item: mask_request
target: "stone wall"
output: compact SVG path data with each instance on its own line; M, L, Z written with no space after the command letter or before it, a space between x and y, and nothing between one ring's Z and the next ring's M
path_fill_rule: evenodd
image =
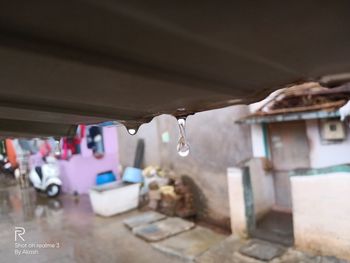
M187 135L191 148L191 152L189 156L184 158L178 155L176 148L179 133L176 119L168 115L163 115L156 118L150 123L141 126L137 135L133 136L128 135L124 127L118 128L119 139L120 163L123 165L131 165L133 161L136 144L138 138L144 138L146 147L145 158L145 165L159 165L164 167L173 169L178 175L187 175L190 180L194 182L198 191L197 196L202 208L200 212L201 217L218 224L222 226L230 227L230 219L226 172L227 168L234 166L238 163L251 157L252 153L250 130L249 126L235 124L234 121L241 117L246 116L249 112L248 107L242 105L198 113L187 118ZM162 141L162 135L165 137L169 136L169 141Z

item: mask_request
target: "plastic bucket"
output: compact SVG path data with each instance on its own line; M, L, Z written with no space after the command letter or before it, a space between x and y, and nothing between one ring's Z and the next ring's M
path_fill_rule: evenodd
M116 181L116 178L113 172L111 171L105 171L107 172L99 173L96 177L96 185L100 185L113 182Z
M137 168L131 167L127 167L125 171L124 172L123 178L123 182L135 183L139 183L143 182L142 170Z

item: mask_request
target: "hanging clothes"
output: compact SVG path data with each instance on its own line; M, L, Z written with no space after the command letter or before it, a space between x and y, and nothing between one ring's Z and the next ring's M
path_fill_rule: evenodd
M81 142L84 137L85 137L86 131L86 126L84 125L79 125L77 129L77 131L76 136L68 138L63 138L61 141L62 148L61 149L61 158L67 160L73 155L76 154L80 154L81 152Z
M74 141L74 138L63 138L62 141L63 141L62 154L61 158L67 160L74 154L76 153L76 149Z
M6 150L7 156L8 159L11 164L12 167L16 167L18 166L17 162L17 158L15 149L13 143L11 139L6 139L5 142L6 146Z
M35 144L35 141L33 140L22 139L18 139L18 142L22 149L27 151L31 153L32 154L34 154L38 152L38 150Z
M100 127L96 126L91 126L90 128L89 126L87 137L87 146L88 148L93 150L96 147L94 139L97 135L101 135L101 132Z
M86 133L86 125L79 125L77 129L77 137L79 137L81 139L85 137Z
M51 150L52 150L50 145L48 141L44 140L40 147L39 151L42 157L44 157L48 156L51 152Z
M6 149L5 140L0 140L0 154L5 155L6 155Z
M92 126L88 129L87 140L87 147L92 150L95 157L98 158L102 158L104 155L104 148L103 137L102 128L98 126Z

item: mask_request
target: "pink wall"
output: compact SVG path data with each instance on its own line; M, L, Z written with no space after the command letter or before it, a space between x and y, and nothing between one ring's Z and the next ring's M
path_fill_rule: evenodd
M96 159L93 155L91 150L87 148L86 142L86 138L83 139L81 145L81 154L72 156L68 161L64 160L60 160L61 172L61 178L63 183L62 190L66 193L72 193L76 190L79 193L87 193L91 187L95 185L96 176L97 174L105 171L112 170L117 177L118 175L118 165L119 167L117 131L115 127L103 127L103 135L105 151L104 157L100 159Z
M60 160L59 162L61 171L62 191L66 193L72 193L76 191L79 193L88 193L90 188L95 185L96 176L97 174L105 171L112 170L118 179L118 168L119 164L118 147L117 132L116 127L103 127L103 136L105 152L104 157L100 159L96 159L93 155L91 150L87 148L86 142L86 138L83 138L81 144L81 154L74 155L68 160ZM31 167L35 166L39 166L43 164L43 162L40 154L39 153L30 157L30 161Z

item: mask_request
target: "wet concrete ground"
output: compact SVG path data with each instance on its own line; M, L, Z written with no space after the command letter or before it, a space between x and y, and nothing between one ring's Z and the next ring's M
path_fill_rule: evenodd
M179 262L178 259L155 250L150 244L134 236L123 224L123 220L139 212L134 211L113 217L105 218L93 215L89 201L88 196L81 196L78 201L72 196L62 196L56 200L37 197L36 193L32 189L21 191L17 187L0 189L0 262L24 262L28 263L55 262L96 262L100 263L107 262L157 262L168 263ZM15 255L15 244L22 246L26 245L29 253L35 253L35 255ZM25 228L24 241L19 238L15 241L15 226ZM55 248L28 248L28 246L41 246L47 244ZM22 251L27 248L18 248Z
M133 262L144 262L164 263L183 262L179 257L175 257L172 253L158 251L149 243L137 237L123 224L124 219L141 214L136 210L113 217L105 218L94 215L91 208L88 196L81 196L77 199L73 196L63 195L56 199L48 199L39 195L32 189L21 190L15 186L11 187L0 188L0 262L10 262L41 263L48 262L59 263L82 262L87 263ZM348 262L331 257L314 256L291 249L286 249L284 253L269 261L262 261L257 258L246 256L251 253L259 256L265 254L270 257L275 245L266 243L262 246L253 244L257 249L247 248L248 253L242 254L242 248L246 245L250 245L250 241L239 240L237 237L231 236L219 241L202 254L197 256L193 261L203 263L229 262L248 263L261 263L265 262L276 263L343 263ZM179 241L170 243L171 247L179 248L175 251L186 251L187 247L184 243L188 238L189 232L184 232L183 238L179 235L173 238ZM22 236L24 240L15 235L15 227L22 227L26 230ZM16 255L17 251L21 251L22 255ZM260 248L264 251L254 251ZM195 248L196 244L191 243Z

